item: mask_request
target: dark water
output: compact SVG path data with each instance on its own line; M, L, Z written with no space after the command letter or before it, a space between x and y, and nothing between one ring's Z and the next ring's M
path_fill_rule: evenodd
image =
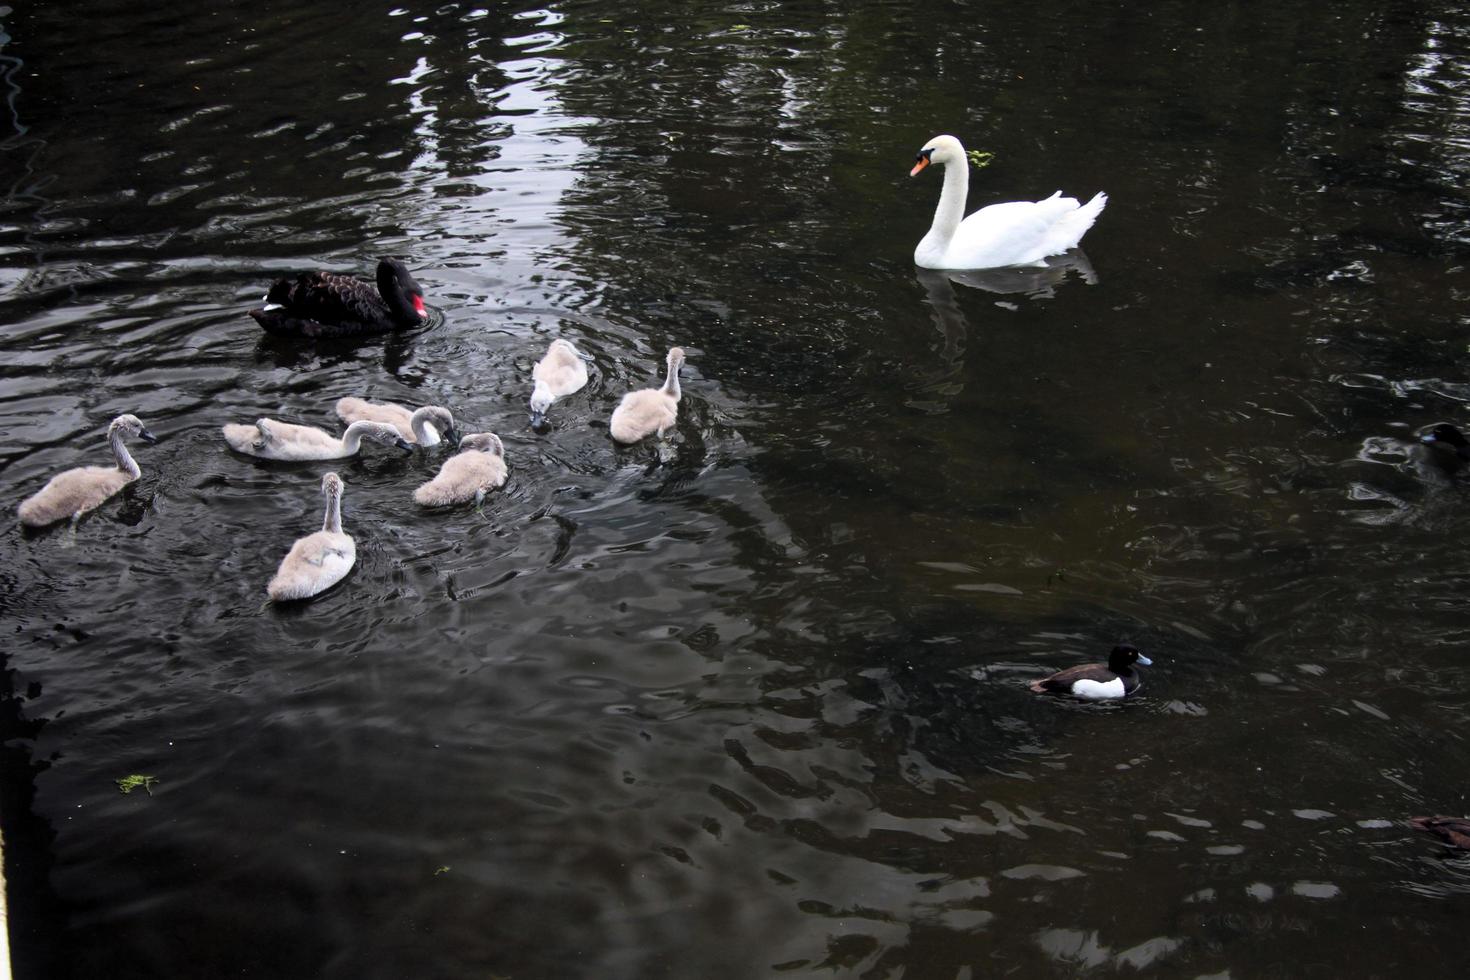
M0 544L5 820L18 977L1067 977L1094 970L1182 977L1464 976L1470 865L1402 826L1410 814L1468 811L1470 489L1425 471L1398 441L1426 423L1466 420L1470 388L1470 11L1455 3L615 3L363 5L272 3L26 3L2 9L0 60L0 485L11 522ZM343 394L450 405L466 429L501 433L513 475L484 508L426 515L408 497L440 459L374 450L342 464L258 464L226 451L219 425L269 414L323 425ZM939 179L905 177L915 150L938 131L997 154L972 180L971 202L1107 190L1112 202L1069 270L952 279L913 268ZM366 273L383 253L407 256L443 321L401 337L319 348L265 341L245 312L275 275L311 266ZM75 529L22 534L12 508L55 470L106 458L101 430L119 412L137 412L161 440L138 451L143 480ZM320 522L319 475L339 469L360 563L346 585L299 611L269 608L262 587L292 539ZM674 453L613 448L604 423L621 392L654 380L672 343L690 352ZM1025 680L1101 653L1122 638L1155 656L1144 696L1119 705L1070 705L1029 695ZM548 434L526 428L530 365L555 335L595 355L590 387L554 409ZM153 774L153 793L119 794L116 779Z

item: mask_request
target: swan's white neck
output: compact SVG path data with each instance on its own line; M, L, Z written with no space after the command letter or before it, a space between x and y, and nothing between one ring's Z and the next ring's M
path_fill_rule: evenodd
M341 503L340 494L336 492L329 492L323 525L323 531L335 533L341 533L342 529L341 520Z
M426 406L415 411L411 416L410 424L416 440L425 447L436 445L440 442L437 427L429 425L431 421L437 421L437 414Z
M943 186L930 231L920 245L920 250L928 248L942 251L953 237L963 219L968 193L968 161L962 157L958 161L945 162Z
M671 397L674 401L678 401L681 396L681 391L678 371L679 369L677 363L671 362L668 368L668 375L665 383L662 387L663 393Z
M342 448L347 455L354 455L359 451L363 436L374 431L374 423L360 420L349 425L342 437Z
M141 474L139 466L127 450L124 440L123 432L119 429L112 429L109 433L109 442L115 457L118 469L128 474L131 480L137 480Z
M545 413L557 398L548 384L542 380L536 380L529 404L533 413Z

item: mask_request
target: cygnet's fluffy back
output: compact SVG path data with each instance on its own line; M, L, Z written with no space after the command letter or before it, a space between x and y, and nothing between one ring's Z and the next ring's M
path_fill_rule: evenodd
M494 433L475 433L465 436L460 443L460 451L446 460L436 477L416 488L413 499L422 506L431 507L449 506L473 500L480 502L486 493L503 485L508 477L502 441Z

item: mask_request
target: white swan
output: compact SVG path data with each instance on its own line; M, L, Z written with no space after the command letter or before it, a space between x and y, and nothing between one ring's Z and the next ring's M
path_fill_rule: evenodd
M312 598L344 579L355 563L355 543L353 538L342 531L340 504L344 485L338 474L329 472L323 476L321 489L327 500L322 530L298 539L281 562L276 573L267 586L267 593L272 600L283 601Z
M919 152L909 176L916 175L932 163L945 166L944 182L931 228L915 249L914 260L923 269L978 269L1023 265L1044 265L1043 258L1066 251L1076 246L1106 205L1108 196L1100 191L1084 206L1073 198L1063 198L1059 190L1045 200L1034 202L1012 202L989 205L964 218L968 186L968 160L961 142L953 136L941 135L929 141Z
M320 460L344 458L358 453L363 438L368 438L412 452L412 445L406 441L396 427L386 423L363 421L351 423L341 437L336 437L319 428L286 423L262 417L254 425L226 424L222 429L225 440L236 451L261 458L285 461Z
M531 425L536 428L544 422L545 414L554 401L576 392L588 383L588 371L585 362L592 360L589 356L582 353L568 340L558 339L552 341L545 356L538 362L533 370L534 389L530 399Z
M345 425L364 420L391 424L402 433L405 440L426 447L438 445L443 435L452 442L457 441L453 417L449 410L440 406L424 406L414 411L392 402L372 402L356 397L343 397L335 404L336 413Z
M498 488L506 482L507 474L503 445L499 437L492 433L476 433L465 436L459 443L459 452L445 461L436 477L418 487L414 493L414 500L422 506L435 507L448 506L472 500L479 506L488 491Z
M669 350L667 357L667 376L663 387L638 390L625 394L610 418L610 433L617 442L633 444L655 431L661 440L666 430L675 425L681 392L678 372L685 359L683 348L674 347Z
M124 445L124 437L136 436L152 444L156 440L135 415L125 414L115 418L109 425L108 439L116 461L116 467L85 466L64 471L56 475L40 490L19 505L18 514L23 526L41 527L66 518L77 518L100 505L127 485L140 477L141 470Z

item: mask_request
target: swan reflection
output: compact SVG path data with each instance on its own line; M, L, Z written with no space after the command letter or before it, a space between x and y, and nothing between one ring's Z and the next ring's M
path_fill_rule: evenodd
M955 283L999 294L1023 294L1033 298L1052 298L1055 288L1075 273L1087 284L1094 285L1099 279L1085 252L1079 248L1044 259L1042 266L1024 266L971 270L949 270L941 272L920 271L921 280L927 275L937 275Z
M915 268L916 279L924 289L932 319L943 340L939 354L941 365L925 377L918 388L924 396L907 402L910 407L933 413L947 412L948 401L963 390L964 352L970 326L953 287L955 283L1000 294L1022 293L1032 298L1052 298L1056 287L1075 273L1087 284L1096 284L1098 276L1081 248L1044 259L1044 265L974 270L936 270Z

